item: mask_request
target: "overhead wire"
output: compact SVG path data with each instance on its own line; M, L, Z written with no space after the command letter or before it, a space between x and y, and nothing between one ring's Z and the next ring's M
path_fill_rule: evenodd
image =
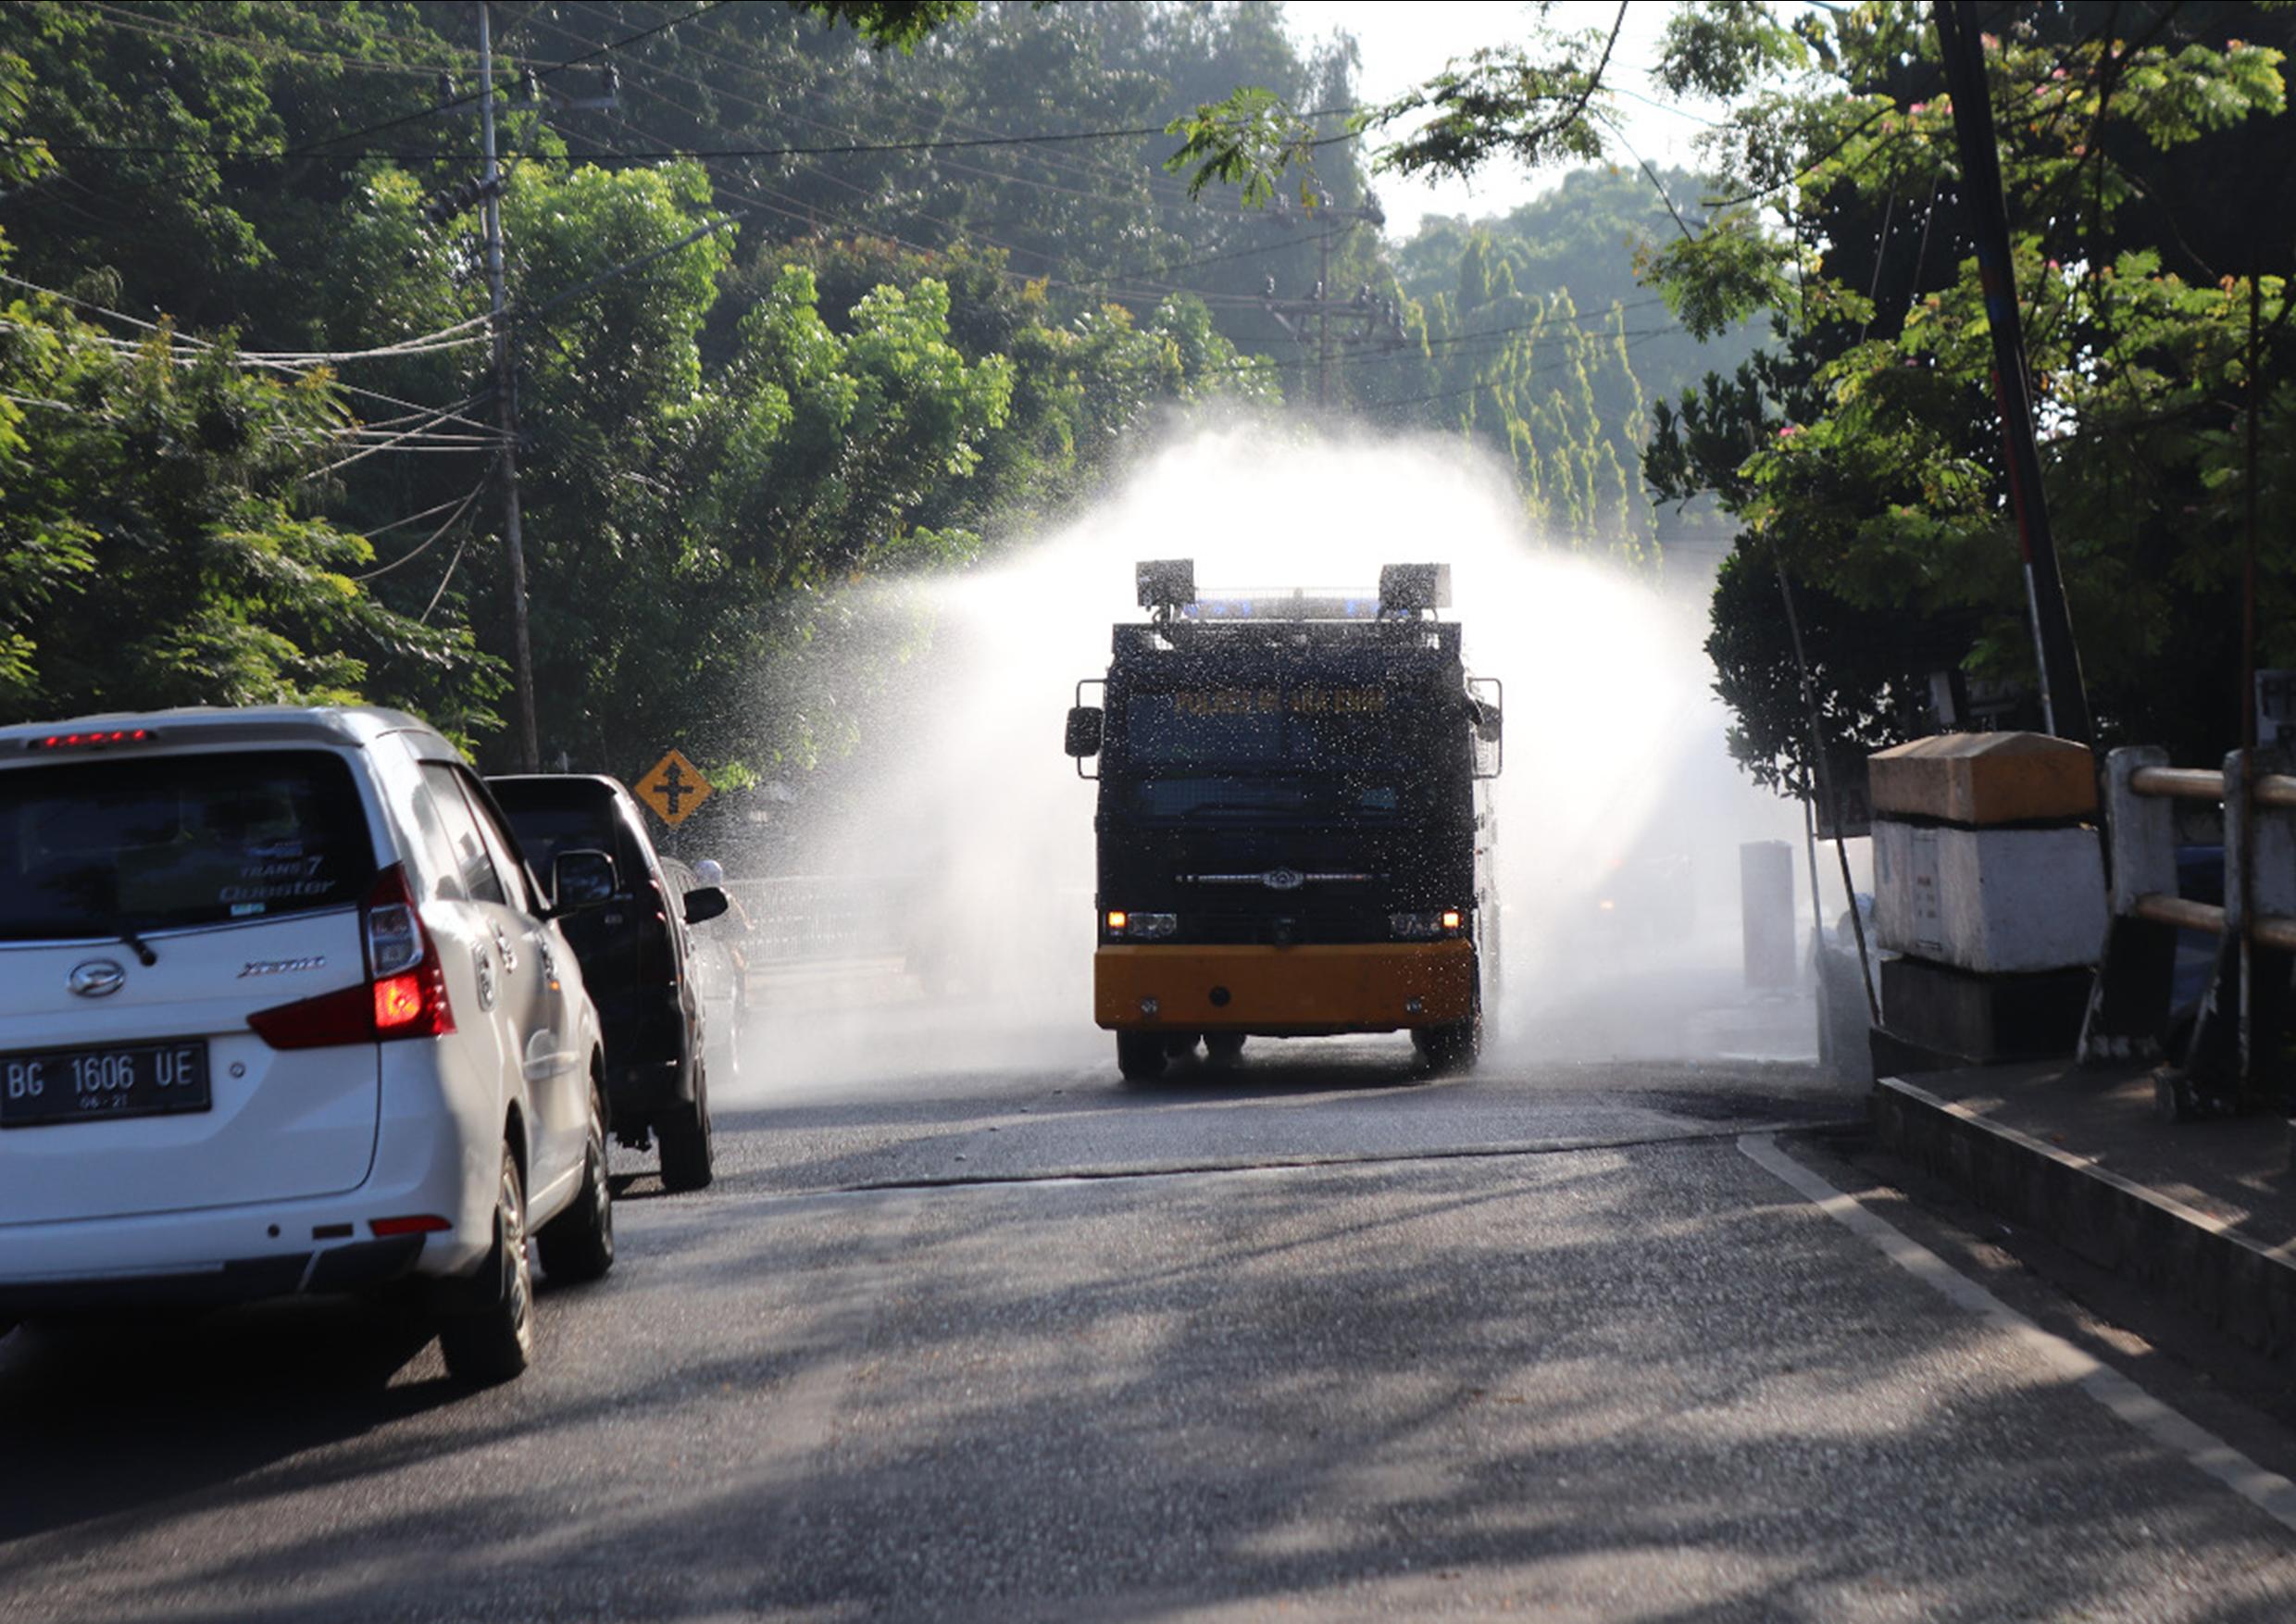
M459 523L486 488L492 478L491 474L483 477L456 503L441 504L440 507L454 506L454 512L420 543L397 558L367 571L351 575L349 579L359 581L371 581L399 568L419 557ZM399 528L412 519L404 519L383 529ZM425 511L424 517L440 510L435 507ZM383 531L368 531L368 539Z

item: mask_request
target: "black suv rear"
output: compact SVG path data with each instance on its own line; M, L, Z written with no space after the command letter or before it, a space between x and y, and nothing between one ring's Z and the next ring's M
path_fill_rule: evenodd
M669 1190L693 1190L710 1183L712 1168L703 1003L693 977L694 948L687 927L726 911L724 892L710 886L681 892L669 883L630 794L619 781L605 776L537 775L495 777L487 781L533 866L546 874L559 851L601 850L613 857L616 886L606 904L561 921L599 1014L605 1041L609 1109L617 1139L638 1149L658 1139L662 1181Z

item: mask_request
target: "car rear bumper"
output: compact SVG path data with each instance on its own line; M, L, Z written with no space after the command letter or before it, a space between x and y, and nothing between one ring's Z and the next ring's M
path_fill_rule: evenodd
M200 1268L160 1272L0 1281L0 1319L132 1306L211 1307L293 1295L338 1293L382 1284L416 1272L427 1238L419 1234L346 1243L324 1248L231 1259Z
M1473 1017L1477 953L1469 940L1449 940L1424 943L1352 943L1288 946L1185 944L1103 946L1094 954L1095 1018L1103 1029L1182 1032L1233 1031L1269 1035L1304 1035L1391 1031L1452 1024Z
M416 1239L421 1243L406 1251L405 1271L429 1277L466 1275L491 1251L501 1139L485 1116L464 1124L447 1103L449 1091L430 1044L394 1045L387 1073L375 1160L357 1188L328 1195L96 1217L0 1222L0 1300L16 1293L54 1295L84 1287L110 1301L160 1300L222 1288L222 1300L346 1289L335 1282L385 1254L364 1250L377 1241ZM449 1228L412 1237L375 1235L375 1221L409 1218L443 1218ZM0 1220L7 1217L5 1192L0 1192Z

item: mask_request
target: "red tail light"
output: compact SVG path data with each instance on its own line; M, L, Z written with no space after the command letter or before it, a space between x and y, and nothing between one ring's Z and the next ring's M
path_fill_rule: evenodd
M451 1230L451 1222L445 1218L434 1214L370 1219L369 1230L378 1238L440 1232Z
M251 1015L247 1023L272 1049L292 1050L443 1035L455 1031L443 968L434 944L421 921L403 868L394 864L380 875L361 911L368 981Z

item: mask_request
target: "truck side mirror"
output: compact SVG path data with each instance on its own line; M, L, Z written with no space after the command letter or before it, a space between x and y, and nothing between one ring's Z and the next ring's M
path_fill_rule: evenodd
M1079 760L1098 755L1102 747L1104 712L1098 706L1075 706L1067 711L1065 743L1066 755Z
M612 857L603 850L577 849L560 852L553 861L551 872L553 897L552 918L605 906L618 891L618 877Z
M1475 779L1492 779L1501 775L1504 763L1504 735L1503 731L1504 685L1496 679L1470 678L1468 681L1469 723L1475 744Z

